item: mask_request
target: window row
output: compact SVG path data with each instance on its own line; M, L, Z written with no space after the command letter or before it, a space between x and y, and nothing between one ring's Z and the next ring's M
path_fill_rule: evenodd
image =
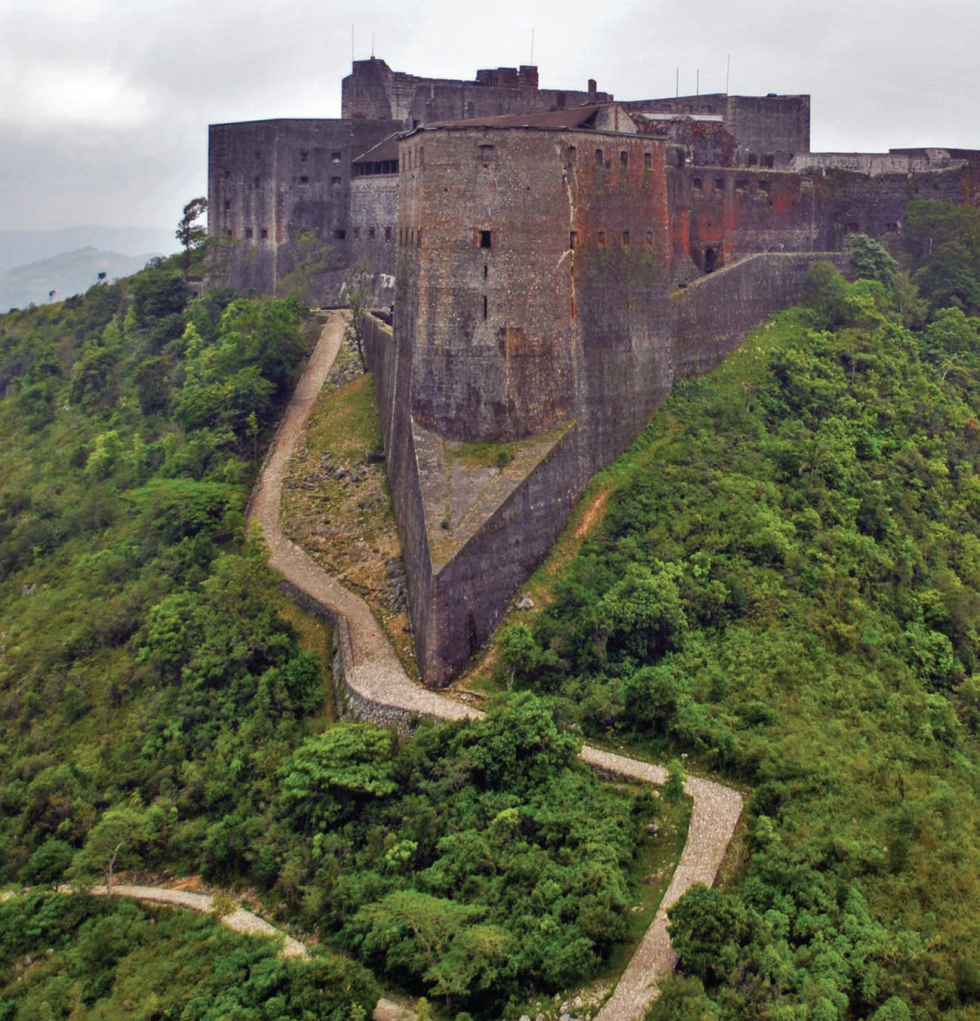
M602 148L595 148L594 153L594 162L597 167L611 167L612 155ZM630 155L628 150L619 150L619 165L623 168L628 168L630 161ZM568 146L567 151L568 162L575 164L578 160L578 152L576 146ZM644 164L644 169L652 169L653 163L652 151L643 152Z

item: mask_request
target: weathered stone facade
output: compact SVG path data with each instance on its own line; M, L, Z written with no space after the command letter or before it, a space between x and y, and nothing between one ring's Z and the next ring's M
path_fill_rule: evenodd
M444 685L491 633L515 591L552 545L589 478L626 448L679 377L710 371L768 314L798 299L803 278L816 258L837 260L848 232L897 239L907 201L916 195L980 204L980 153L960 150L897 150L887 154L811 154L808 96L706 96L619 103L594 88L574 93L539 88L536 68L481 70L474 82L440 81L392 72L382 60L358 61L343 87L344 120L259 122L211 127L210 232L229 237L228 275L234 283L272 292L303 258L309 239L331 246L335 258L314 284L323 302L337 301L348 266L370 264L374 299L395 309L393 334L368 319L367 349L375 377L392 490L405 552L417 653L427 683ZM485 444L499 445L499 460L487 462ZM483 443L483 460L469 449Z

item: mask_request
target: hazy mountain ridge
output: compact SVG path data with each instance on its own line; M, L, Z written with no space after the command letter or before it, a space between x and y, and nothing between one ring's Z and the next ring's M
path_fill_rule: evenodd
M41 304L50 300L50 292L54 290L56 301L86 290L98 281L98 273L105 272L107 282L137 272L158 253L151 251L133 255L110 251L103 251L89 245L78 250L65 252L5 271L0 272L0 309L24 307L32 303Z
M171 253L178 248L173 229L162 227L103 227L96 224L53 230L0 230L0 272L23 266L49 257L90 247L109 252L117 252L132 256L147 252Z

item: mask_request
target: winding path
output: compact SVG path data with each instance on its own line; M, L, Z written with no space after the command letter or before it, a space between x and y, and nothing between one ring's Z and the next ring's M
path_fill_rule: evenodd
M249 521L259 522L270 551L269 565L280 572L301 603L312 606L331 620L342 660L343 682L355 711L378 710L395 718L415 715L448 721L481 716L481 712L413 683L406 673L387 638L365 602L339 584L281 532L280 516L282 485L286 464L339 350L343 335L344 313L328 313L327 322L289 406L255 488L249 510ZM594 1021L638 1021L660 993L657 984L677 963L667 932L667 911L694 882L712 885L743 807L739 793L711 781L689 777L685 788L694 800L687 841L662 904L611 996ZM585 746L580 758L602 774L656 784L666 782L665 768Z

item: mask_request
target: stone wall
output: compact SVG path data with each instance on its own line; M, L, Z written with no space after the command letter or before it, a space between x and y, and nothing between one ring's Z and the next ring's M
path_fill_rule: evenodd
M831 261L842 270L847 270L850 258L842 253L813 253L770 253L753 255L701 279L674 294L673 359L676 378L702 375L712 370L739 345L746 334L779 309L798 303L801 297L803 281L813 264L819 260Z
M398 231L399 300L396 310L396 335L413 337L411 411L418 423L456 440L515 440L542 433L583 415L595 422L600 436L610 393L625 379L649 377L666 337L657 335L667 301L670 254L663 144L645 137L561 131L462 129L421 132L402 141ZM626 418L636 418L631 399Z
M623 452L669 392L677 376L708 372L740 343L744 334L773 311L798 300L802 280L817 254L765 255L711 274L671 300L669 290L673 252L664 146L647 137L544 130L512 131L463 128L419 133L402 140L397 265L399 293L394 336L372 324L367 346L376 381L394 502L405 549L417 656L427 684L445 685L489 635L518 587L546 555L591 475ZM558 426L566 428L546 458L533 465L499 504L487 507L481 525L454 545L445 534L451 554L434 556L432 513L424 493L445 493L450 481L430 440L421 445L420 427L448 441L522 440ZM758 202L765 222L783 192L757 187L743 200L734 179L719 190L733 203Z
M373 58L354 62L352 72L342 82L342 116L351 119L383 119L397 121L402 129L411 129L422 123L452 121L514 113L539 112L613 100L613 95L595 90L542 89L538 87L537 67L502 68L479 71L473 81L428 78L392 71L383 59Z
M222 276L235 286L272 294L305 254L300 235L310 231L328 268L313 278L310 300L335 299L352 254L350 231L350 160L391 133L391 123L363 121L289 119L211 125L209 132L209 203L208 234L225 242L221 255Z
M369 266L372 275L371 303L380 307L393 305L395 298L395 235L397 216L398 174L353 177L350 184L350 259L353 266Z

